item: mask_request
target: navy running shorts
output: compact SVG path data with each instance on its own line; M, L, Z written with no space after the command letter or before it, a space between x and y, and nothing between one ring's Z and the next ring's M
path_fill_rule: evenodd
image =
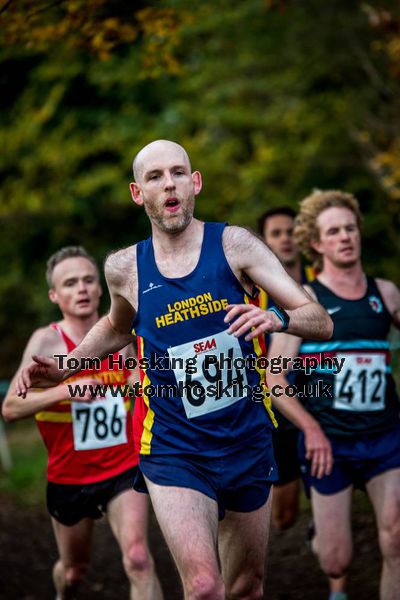
M163 486L172 486L188 488L198 491L218 502L219 519L223 519L226 510L238 512L250 512L258 509L267 501L272 483L277 479L277 470L273 454L271 432L267 432L255 443L229 449L221 450L219 456L211 457L204 457L198 454L171 456L141 456L138 473L134 486L137 491L147 492L143 475L154 483Z
M310 462L305 459L304 437L301 433L300 451L302 475L318 493L329 495L337 493L352 485L357 488L364 489L366 483L374 477L392 469L400 468L400 422L395 428L381 433L370 435L366 434L350 436L328 436L332 446L334 462L331 474L318 479L310 474Z

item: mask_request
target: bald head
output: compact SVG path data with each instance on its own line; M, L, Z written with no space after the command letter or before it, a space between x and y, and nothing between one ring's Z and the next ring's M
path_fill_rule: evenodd
M133 174L136 182L140 182L145 171L150 169L162 159L180 160L182 164L186 165L190 173L191 167L189 157L185 149L180 145L174 142L167 140L157 140L150 143L144 147L138 152L133 161Z

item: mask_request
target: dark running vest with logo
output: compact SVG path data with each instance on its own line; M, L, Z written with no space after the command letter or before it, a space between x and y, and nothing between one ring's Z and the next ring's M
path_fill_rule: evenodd
M228 326L224 321L227 304L240 304L249 302L249 297L232 271L226 259L222 244L224 223L205 223L202 247L198 263L192 272L181 278L167 278L159 272L155 259L152 238L137 244L137 257L139 300L137 315L133 326L138 338L138 355L142 362L141 374L142 392L135 404L135 427L136 443L142 455L200 454L204 456L219 456L222 449L238 444L245 446L266 435L269 429L274 429L274 419L265 382L265 370L234 367L232 371L209 363L210 358L233 357L238 364L251 355L255 358L262 355L259 338L247 341L227 333ZM255 401L250 391L257 388L263 391ZM193 362L191 370L186 369L186 362L179 364L181 360ZM250 392L242 393L239 388L246 383ZM161 369L156 360L164 360L165 367Z
M391 374L389 344L387 338L392 320L374 279L368 276L366 293L360 300L349 300L339 297L317 280L310 283L320 303L326 308L334 323L333 337L328 341L303 340L299 351L303 357L314 357L321 359L319 366L306 380L308 384L313 384L308 397L303 400L305 407L318 421L326 433L337 435L346 435L384 432L396 426L399 420L399 404L394 381ZM343 360L342 369L332 368L329 359ZM328 388L323 389L325 383L330 389L333 397L329 397Z

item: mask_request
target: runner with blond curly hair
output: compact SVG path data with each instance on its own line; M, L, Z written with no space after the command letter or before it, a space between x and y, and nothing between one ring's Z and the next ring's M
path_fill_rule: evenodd
M361 215L358 203L353 195L336 190L330 191L317 190L301 202L294 238L302 251L322 269L316 279L305 287L309 293L324 306L334 321L334 333L329 341L320 342L313 339L300 340L287 333L274 336L270 352L272 356L297 356L299 351L303 357L320 357L319 366L305 381L319 388L332 391L303 398L303 405L319 423L331 443L334 460L332 471L318 479L310 473L310 466L302 448L303 470L311 485L311 498L316 531L313 544L323 570L330 578L339 579L345 575L351 562L352 548L351 523L351 504L353 489L359 487L367 492L375 512L383 561L380 596L382 600L400 599L400 435L399 402L390 368L388 333L392 324L400 329L400 291L393 282L368 276L364 272L361 261ZM279 402L292 407L292 418L296 416L296 398L280 397ZM268 376L269 385L286 383L284 374ZM331 600L344 599L346 594L331 587ZM336 367L329 366L327 359L335 359Z

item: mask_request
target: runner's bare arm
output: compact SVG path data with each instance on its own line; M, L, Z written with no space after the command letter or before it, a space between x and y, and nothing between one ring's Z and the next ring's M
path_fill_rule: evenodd
M62 345L59 344L59 337L57 333L49 327L37 329L31 337L27 345L19 368L12 380L2 405L2 413L5 421L10 422L32 416L38 412L44 410L58 402L70 398L69 390L67 384L60 384L46 390L29 390L24 400L16 394L16 383L19 371L30 363L34 354L42 354L48 356L52 356L55 354L62 354L63 350ZM75 398L78 401L88 401L92 399L88 393L83 396ZM88 378L80 380L82 384L96 383L95 380Z
M273 374L269 371L267 377L268 385L270 389L272 402L277 409L304 433L306 452L306 458L311 461L311 474L319 478L331 472L333 461L330 443L318 423L309 412L305 410L297 398L286 394L285 389L289 384L285 376L287 371L283 370L279 373ZM274 357L286 357L292 359L298 356L298 352L301 342L299 338L285 333L273 334L268 354L269 361Z
M132 342L133 336L130 330L135 314L132 298L134 303L137 296L136 285L136 256L135 249L131 247L117 252L109 256L105 264L105 275L111 298L111 305L109 314L98 321L76 348L65 359L76 358L80 364L82 358L93 358L97 357L101 360ZM47 387L55 385L81 370L80 367L59 369L55 360L42 356L33 356L34 361L21 370L17 378L17 394L25 396L28 387Z
M137 364L138 360L136 348L136 341L135 344L130 344L123 349L122 349L120 353L125 361L127 361L128 368L130 373L128 379L128 383L133 386L140 381L139 369ZM134 361L136 361L136 365L135 368L130 368L135 364Z
M382 279L376 279L376 283L383 298L386 306L392 316L393 324L400 330L400 291L398 287L391 281Z
M294 281L286 272L277 258L257 236L245 229L238 227L226 227L224 233L223 244L226 257L233 271L242 283L244 274L253 282L267 291L277 303L287 310L290 320L288 332L301 337L309 337L315 339L327 339L331 337L333 329L332 321L323 307L312 299L303 288ZM230 323L229 331L236 336L246 334L246 339L251 339L264 332L276 332L281 330L282 322L276 314L270 311L265 311L251 304L227 307L228 312L225 320Z

